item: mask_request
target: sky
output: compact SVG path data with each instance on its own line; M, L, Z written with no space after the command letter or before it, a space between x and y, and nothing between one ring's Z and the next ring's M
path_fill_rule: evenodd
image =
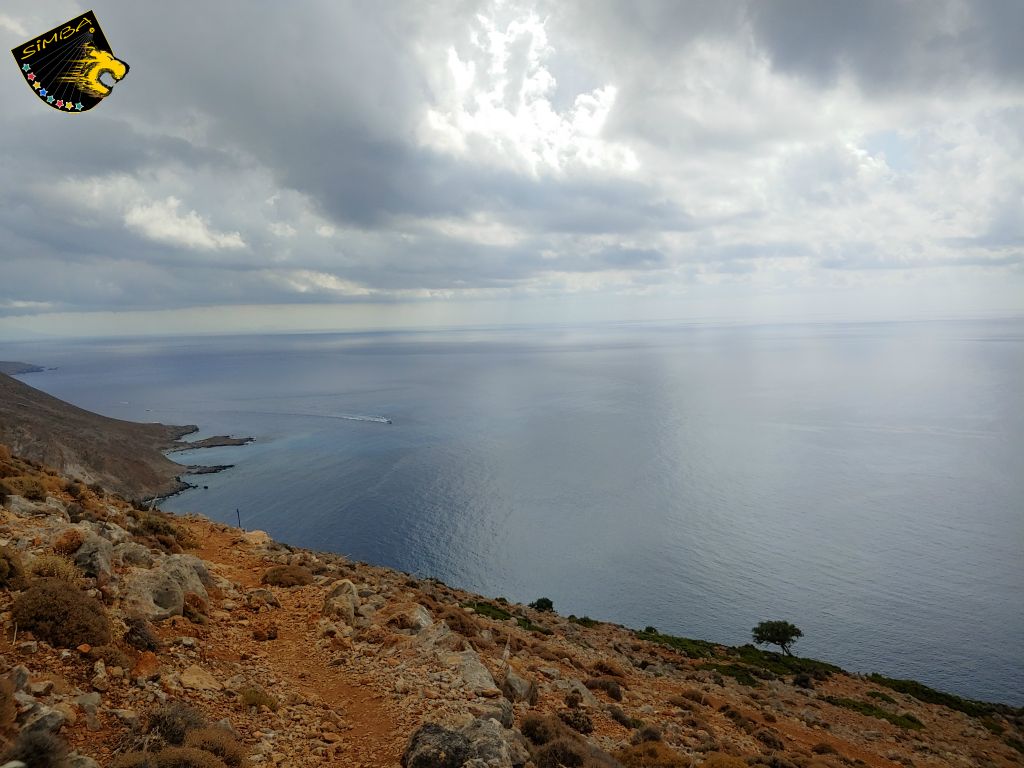
M231 332L681 319L731 322L857 320L1024 314L1024 3L1019 0L862 0L502 2L177 2L97 0L92 6L116 55L130 64L129 76L92 112L69 116L40 105L9 58L0 86L0 338L128 333ZM12 0L0 6L0 39L8 49L88 9L59 0Z

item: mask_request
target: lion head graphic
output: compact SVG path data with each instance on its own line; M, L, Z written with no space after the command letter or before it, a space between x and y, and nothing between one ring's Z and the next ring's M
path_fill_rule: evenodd
M100 80L103 75L109 75L115 82L121 80L127 73L129 68L126 63L116 58L109 52L96 49L93 45L85 44L83 48L83 57L76 60L61 79L64 82L70 83L83 92L101 98L111 93L111 87Z

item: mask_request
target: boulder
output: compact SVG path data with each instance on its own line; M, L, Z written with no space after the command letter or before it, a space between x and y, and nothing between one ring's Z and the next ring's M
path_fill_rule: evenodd
M125 542L116 545L113 549L113 561L116 563L131 566L146 568L152 567L154 560L153 553L145 546L136 542Z
M494 719L477 719L460 729L454 730L435 724L426 724L418 729L411 737L401 760L402 768L519 768L528 762L529 754L523 737L514 731L504 728Z
M133 573L126 577L122 593L123 602L129 613L137 614L149 620L160 620L183 613L185 594L193 592L205 601L209 600L205 585L213 583L204 562L192 555L173 555L167 557L151 570Z
M74 564L87 576L101 578L109 577L112 572L113 545L109 541L89 531L82 544L74 555Z
M222 690L224 686L210 673L197 665L192 665L180 673L180 682L182 686L187 689L201 691L217 691Z
M451 654L445 658L447 664L456 668L466 687L474 692L485 695L495 695L499 692L492 676L488 669L483 665L475 651L467 650L459 653Z
M337 617L351 626L354 622L356 609L359 605L358 593L351 581L344 579L334 584L325 599L322 612L325 617Z
M513 702L526 702L531 705L536 703L538 696L537 684L531 679L521 675L514 669L510 667L506 673L500 687L504 697Z

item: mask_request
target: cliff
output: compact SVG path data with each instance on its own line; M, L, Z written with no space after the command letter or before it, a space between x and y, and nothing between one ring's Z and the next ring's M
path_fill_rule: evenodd
M323 766L441 768L596 766L662 766L839 768L843 766L1010 766L1022 763L1022 711L964 700L897 681L851 675L821 662L673 637L506 603L391 570L280 544L260 532L246 532L197 517L180 518L142 510L0 450L0 482L10 487L33 487L36 500L8 494L0 511L0 678L0 727L11 759L35 748L37 764L67 744L73 755L48 765L78 768L162 766Z
M49 395L5 374L0 374L0 441L22 456L52 466L67 475L100 485L127 498L145 498L168 495L188 487L179 478L191 468L172 462L163 451L195 447L179 439L197 430L196 426L169 426L155 423L143 424L105 417L77 407ZM230 438L209 438L206 444L213 445Z

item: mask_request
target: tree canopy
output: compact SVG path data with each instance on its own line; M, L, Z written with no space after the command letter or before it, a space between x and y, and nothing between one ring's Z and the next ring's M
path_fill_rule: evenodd
M790 646L803 635L802 631L791 622L778 620L780 621L761 621L752 631L752 638L757 645L770 644L779 646L785 654L791 655Z

